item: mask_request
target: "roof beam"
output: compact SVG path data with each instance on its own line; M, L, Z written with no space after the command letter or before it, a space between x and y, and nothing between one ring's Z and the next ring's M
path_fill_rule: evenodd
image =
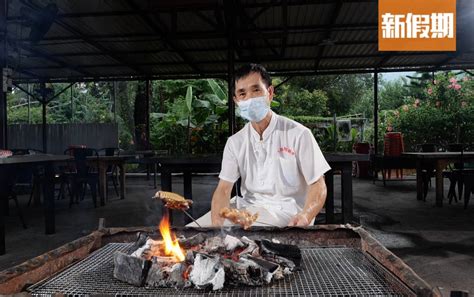
M73 35L96 48L102 52L104 52L104 54L105 55L109 56L118 62L124 65L138 73L142 73L142 70L138 68L131 63L127 61L120 57L113 55L108 54L110 55L105 54L108 50L108 49L104 47L100 44L99 43L84 36L79 30L68 24L67 24L63 21L55 19L54 23L72 33ZM37 9L42 8L28 1L28 5L33 9ZM25 4L26 6L26 1Z
M401 56L401 57L414 56L418 56L422 57L427 54L423 52L408 52L406 53L394 53L390 55L384 54L360 55L341 55L323 56L322 60L348 59L367 58L379 58L383 59ZM145 62L136 64L140 66L173 66L171 65L182 66L187 65L187 62ZM123 65L117 64L90 64L88 65L80 65L81 68L110 68L123 67ZM281 62L281 60L272 56L261 56L255 58L262 62ZM203 60L195 63L199 65L227 63L227 60ZM39 67L31 67L19 68L22 70L55 69L62 68L57 66L41 66ZM311 55L306 57L290 58L286 61L310 61L314 59ZM238 63L243 63L253 61L254 58L242 58L235 61ZM382 67L380 61L376 68Z
M122 55L149 54L155 54L161 52L166 52L170 51L166 48L156 48L158 49L143 50L121 51L108 51L107 54ZM62 52L64 53L49 54L50 57L77 56L99 56L104 54L101 52ZM204 52L223 51L227 51L227 46L222 46L218 47L210 48L206 47L194 48L182 49L183 52ZM347 41L335 42L335 45L376 45L377 41L358 41ZM297 43L293 44L287 44L286 48L318 47L320 45L313 43ZM254 49L259 49L266 48L265 46L255 46ZM245 48L241 48L244 50L249 50L251 49ZM35 55L31 55L28 57L36 57Z
M354 24L340 24L334 25L331 29L330 25L306 26L291 26L275 28L259 28L260 33L257 33L252 30L241 30L238 32L240 39L251 39L262 38L262 35L269 39L280 39L282 34L286 29L289 34L312 33L327 32L330 28L333 32L338 31L373 31L377 30L377 23L356 23ZM135 38L150 38L160 36L160 34L152 33L135 33L131 34L113 34L91 35L82 35L82 38L78 37L77 35L67 36L56 36L43 38L42 41L67 41L85 38L88 40L100 41L102 39L121 39L128 38L132 40ZM173 34L167 34L166 39L170 41L188 39L213 39L226 38L225 33L214 31L187 31L177 32ZM27 38L15 39L21 41L31 41Z
M339 14L343 5L343 1L342 0L338 0L335 5L335 7L329 19L331 23L330 23L329 27L324 34L322 41L327 41L331 36L332 32L332 28L336 25ZM322 56L326 47L325 45L321 46L320 46L317 52L316 57L314 64L314 68L317 69L319 68Z
M157 18L156 18L160 24L160 27L155 24L149 15L141 14L140 16L147 25L158 35L163 37L163 41L175 52L195 71L199 73L203 73L203 71L197 67L194 61L190 57L185 54L175 41L170 38L170 34L161 28L166 28L162 22ZM138 5L132 0L127 0L126 3L133 9L139 9Z
M64 68L72 70L86 76L91 75L91 73L81 68L81 66L73 66L68 64L61 60L51 56L47 53L39 49L36 49L23 43L16 43L16 45L22 49L34 54L36 56L59 65L60 67L57 68ZM9 38L8 41L10 41Z
M171 1L171 4L167 4L166 1L154 1L153 6L148 9L132 9L122 10L100 11L93 11L74 13L57 13L57 19L79 18L92 17L103 17L126 16L149 14L154 15L158 13L169 13L174 11L181 12L194 12L198 10L204 11L217 9L215 2L211 1L208 3L190 3L186 1L181 4L176 1ZM333 3L335 0L293 0L288 2L288 5L293 6L309 5L328 4ZM277 7L283 5L281 1L273 1L270 7L267 2L257 3L249 3L245 4L245 8L259 8L265 10L271 7ZM377 0L344 0L345 3L358 3L362 2L369 3L377 3ZM22 16L16 15L18 16L9 16L7 19L8 22L16 22L24 20ZM222 10L222 6L217 6L218 8Z

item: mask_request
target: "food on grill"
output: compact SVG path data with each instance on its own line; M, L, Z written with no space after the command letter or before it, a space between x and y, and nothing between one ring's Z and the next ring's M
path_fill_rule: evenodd
M155 194L155 198L159 198L160 199L165 203L165 207L169 208L170 209L183 210L187 210L192 204L192 200L186 199L180 195L172 192L163 191L159 191Z
M235 224L239 224L240 225L245 229L247 229L256 221L258 217L258 213L252 214L246 210L242 209L236 209L224 207L225 208L222 208L219 214L220 216L229 220Z

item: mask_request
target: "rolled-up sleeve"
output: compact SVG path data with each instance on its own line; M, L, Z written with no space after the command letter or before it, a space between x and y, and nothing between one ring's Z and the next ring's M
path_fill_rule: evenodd
M296 148L297 159L298 165L302 173L307 184L310 185L317 181L326 172L331 169L313 135L309 129L305 129L301 134L298 140Z
M233 183L237 181L240 176L238 165L238 161L236 157L232 143L231 138L229 138L226 143L224 150L222 162L221 169L219 176L220 179Z

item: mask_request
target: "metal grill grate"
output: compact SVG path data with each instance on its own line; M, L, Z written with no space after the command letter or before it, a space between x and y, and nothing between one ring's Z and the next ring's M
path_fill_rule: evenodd
M113 252L118 251L128 252L132 244L128 243L110 243L52 278L31 286L28 290L34 295L40 296L58 293L73 295L109 294L114 295L161 295L200 296L204 295L223 296L267 296L271 295L286 296L301 296L306 295L325 296L415 296L415 294L382 266L363 254L360 250L342 247L333 248L302 248L303 260L303 269L284 279L269 286L257 287L249 287L227 288L217 292L205 292L201 290L191 289L157 288L149 289L142 287L134 287L113 278Z

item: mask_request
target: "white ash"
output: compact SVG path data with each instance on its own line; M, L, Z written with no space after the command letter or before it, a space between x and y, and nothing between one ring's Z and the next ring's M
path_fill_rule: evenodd
M226 235L224 239L224 244L227 252L232 252L237 248L242 247L246 246L245 245L242 241L235 237L228 235Z
M195 257L193 268L190 274L190 281L198 288L202 289L212 285L212 290L217 290L222 289L224 285L225 277L224 269L219 257L212 257L208 256L198 253Z

